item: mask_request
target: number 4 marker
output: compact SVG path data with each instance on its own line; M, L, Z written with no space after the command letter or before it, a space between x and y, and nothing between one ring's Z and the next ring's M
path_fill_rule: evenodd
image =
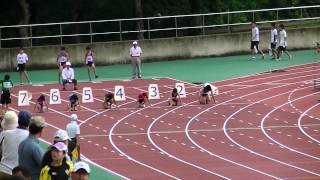
M124 87L122 86L115 86L115 92L114 90L115 100L118 101L124 101L126 100Z

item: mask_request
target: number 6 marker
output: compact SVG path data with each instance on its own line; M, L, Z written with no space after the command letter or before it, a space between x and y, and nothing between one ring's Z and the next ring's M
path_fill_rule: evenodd
M61 104L61 100L60 93L59 89L50 89L50 97L49 104Z

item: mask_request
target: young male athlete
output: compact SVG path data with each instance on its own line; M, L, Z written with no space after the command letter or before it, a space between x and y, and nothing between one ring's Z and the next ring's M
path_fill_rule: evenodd
M103 104L103 108L106 109L111 109L113 104L116 105L116 102L114 97L114 93L110 92L107 92L105 95Z
M89 80L89 81L93 80L91 78L90 71L94 71L93 72L95 76L95 78L98 78L98 75L96 73L96 69L95 65L94 60L95 59L94 54L91 48L92 47L87 46L86 49L85 59L85 63L87 67L87 69Z
M171 95L171 97L169 99L169 106L178 106L179 101L181 105L182 104L180 96L178 92L177 88L173 88Z

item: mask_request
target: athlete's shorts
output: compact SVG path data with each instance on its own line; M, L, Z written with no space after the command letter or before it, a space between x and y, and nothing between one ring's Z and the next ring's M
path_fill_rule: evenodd
M258 51L259 47L259 41L251 41L251 47L250 47L252 51L254 48L255 45Z
M2 93L1 96L1 102L2 106L4 104L10 104L11 102L11 100L10 93Z
M270 43L270 47L273 49L277 48L276 47L276 43Z
M21 64L18 64L18 71L21 72L25 71L26 65L25 63Z
M88 61L86 64L87 66L92 67L93 62L92 61Z
M286 46L279 46L278 49L280 51L285 51L286 50Z

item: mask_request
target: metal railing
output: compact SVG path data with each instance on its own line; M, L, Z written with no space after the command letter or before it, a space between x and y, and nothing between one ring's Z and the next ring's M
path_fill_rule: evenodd
M111 41L119 41L136 39L138 33L142 33L145 39L151 39L173 37L179 37L201 35L216 33L226 33L231 32L231 28L243 25L250 24L251 20L259 23L282 22L291 21L314 20L320 19L320 4L313 6L307 6L254 10L238 11L214 13L170 16L162 16L141 18L105 20L93 21L71 22L20 25L8 26L0 26L0 48L13 47L17 47L23 44L29 46L50 45L78 43L89 43ZM142 29L137 29L136 23L142 21L144 25ZM22 30L28 33L21 33Z

